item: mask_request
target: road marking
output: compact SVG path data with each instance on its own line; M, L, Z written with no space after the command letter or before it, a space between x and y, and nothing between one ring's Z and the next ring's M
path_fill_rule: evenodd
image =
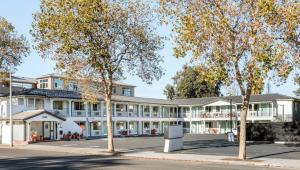
M62 145L62 146L67 147L76 146L78 144L70 144L66 145Z

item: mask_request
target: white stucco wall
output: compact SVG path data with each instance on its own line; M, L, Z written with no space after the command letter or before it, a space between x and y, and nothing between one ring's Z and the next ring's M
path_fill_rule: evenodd
M5 123L7 122L5 121L0 122L2 123L2 144L6 144L9 145L10 143L10 137L11 139L10 133L11 135L10 130L10 125L9 123Z
M292 116L293 114L293 101L291 100L277 100L277 110L276 108L278 116L282 115L283 114L284 114L286 118L286 116ZM283 113L282 112L280 108L280 105L283 106L284 113Z

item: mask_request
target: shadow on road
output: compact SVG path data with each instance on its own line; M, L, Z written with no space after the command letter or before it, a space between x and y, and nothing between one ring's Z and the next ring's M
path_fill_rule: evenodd
M0 169L47 169L52 168L58 169L56 168L63 169L72 169L101 168L114 166L127 165L131 165L125 160L127 159L122 159L117 156L113 157L109 156L89 155L86 155L82 156L54 156L56 157L50 156L51 157L43 156L24 157L10 158L1 158L0 161Z

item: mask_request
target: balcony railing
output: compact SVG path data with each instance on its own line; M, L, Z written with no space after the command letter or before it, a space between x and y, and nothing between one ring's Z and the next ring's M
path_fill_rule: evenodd
M115 117L128 117L128 113L126 112L119 112L117 111L115 115Z
M72 117L85 117L86 115L86 110L72 110Z
M144 117L150 117L150 112L145 112L141 115Z
M273 115L271 110L261 111L263 110L259 110L257 111L248 111L247 116L248 117L268 117Z
M138 117L138 113L136 112L128 112L128 117Z
M91 111L91 117L100 117L101 115L99 110L97 111Z
M60 109L52 109L53 114L54 113L58 113L63 115L67 117L69 117L69 109L67 108L64 108Z
M151 117L155 118L159 118L160 117L160 113L153 113L152 112Z

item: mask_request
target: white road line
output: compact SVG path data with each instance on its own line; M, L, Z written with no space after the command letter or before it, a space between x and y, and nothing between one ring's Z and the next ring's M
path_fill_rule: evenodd
M67 147L76 146L78 144L70 144L66 145L62 145L62 146Z

